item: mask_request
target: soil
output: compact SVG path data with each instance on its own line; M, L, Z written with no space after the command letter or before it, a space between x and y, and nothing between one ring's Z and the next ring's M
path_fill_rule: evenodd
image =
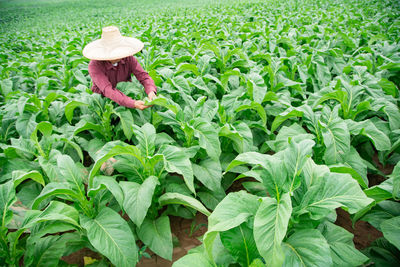
M377 185L378 185L384 181L386 180L386 178L378 174L369 174L367 175L369 183L369 185L367 186L371 187Z
M93 259L99 259L99 261L102 257L97 253L93 251L88 248L83 248L67 256L63 256L61 259L69 264L75 264L79 266L84 266L84 257L89 257Z
M85 151L83 151L83 159L84 157L83 164L86 168L87 167L91 166L93 163L93 161L89 154Z
M373 157L372 159L375 164L375 165L383 174L388 175L392 173L394 168L394 165L387 165L383 166L379 160L378 157L377 152ZM381 183L387 179L383 176L378 174L368 174L369 186L370 187L377 185Z
M336 211L337 213L337 219L335 224L344 228L355 235L353 239L356 249L362 250L370 246L372 242L384 235L382 233L367 222L363 221L357 221L353 228L352 222L350 218L350 214L339 207ZM393 172L394 166L390 165L383 166L378 157L377 152L373 157L373 161L375 165L384 175L388 175ZM378 174L368 174L369 186L370 187L381 184L387 178Z
M143 257L136 267L168 267L172 266L172 263L176 261L180 258L187 254L188 251L193 248L199 246L202 242L197 239L206 233L207 229L207 217L199 212L195 217L196 227L198 224L199 228L195 228L195 230L190 236L190 231L192 223L192 220L185 219L178 217L170 216L171 230L173 234L179 241L178 246L173 249L173 257L172 262L164 259L158 256L152 252L148 250L147 252L151 255L150 259Z
M375 164L375 165L383 174L388 175L392 173L394 168L394 165L392 165L388 164L384 166L379 160L378 155L376 152L372 159Z
M358 250L362 250L368 247L374 241L379 238L383 236L383 234L367 222L363 221L357 221L353 228L349 213L340 208L336 209L337 215L337 219L335 224L344 228L350 232L354 235L353 241L355 246Z

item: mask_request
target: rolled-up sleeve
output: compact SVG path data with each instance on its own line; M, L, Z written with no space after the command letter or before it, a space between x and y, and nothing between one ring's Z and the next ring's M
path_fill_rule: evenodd
M146 71L142 68L140 64L136 58L132 57L132 62L130 62L131 64L132 72L135 76L138 81L142 84L147 95L151 92L157 93L157 89L153 80Z
M93 82L104 96L114 101L120 105L130 108L135 108L135 100L127 96L117 89L112 87L112 85L105 73L104 69L94 61L91 61L88 66L88 70Z

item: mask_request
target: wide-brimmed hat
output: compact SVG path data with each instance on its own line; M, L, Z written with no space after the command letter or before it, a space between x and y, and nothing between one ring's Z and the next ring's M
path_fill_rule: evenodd
M122 36L118 28L114 26L109 26L102 29L101 39L93 41L85 46L83 50L83 55L88 58L94 60L113 60L122 58L133 55L141 51L144 46L143 42L135 38Z

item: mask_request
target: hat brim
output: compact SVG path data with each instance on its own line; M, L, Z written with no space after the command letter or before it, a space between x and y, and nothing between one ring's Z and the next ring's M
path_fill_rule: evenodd
M127 57L135 54L142 50L144 46L143 42L135 38L129 37L123 37L117 42L110 44L106 44L100 39L87 44L83 50L83 55L87 58L93 60L113 60Z

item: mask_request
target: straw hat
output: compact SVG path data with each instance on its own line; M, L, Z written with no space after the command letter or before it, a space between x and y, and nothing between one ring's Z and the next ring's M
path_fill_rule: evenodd
M94 60L113 60L122 58L133 55L139 52L144 46L143 42L135 38L122 36L118 28L114 26L109 26L102 29L101 39L92 42L86 45L83 51L83 55L87 58Z

